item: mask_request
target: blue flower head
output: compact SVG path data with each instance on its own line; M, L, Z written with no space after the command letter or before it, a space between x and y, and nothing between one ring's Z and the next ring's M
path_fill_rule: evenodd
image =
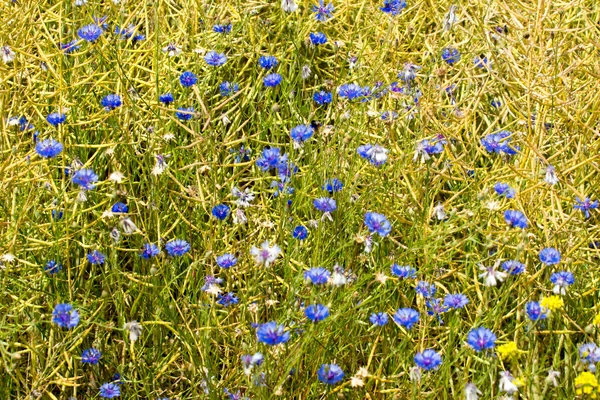
M308 234L308 229L304 226L299 225L295 227L292 233L292 236L296 239L300 240L304 240L307 238Z
M189 243L187 241L180 239L175 239L170 241L165 245L165 249L170 256L175 257L181 256L188 252L191 248Z
M496 335L492 331L488 329L483 327L478 327L480 328L475 328L470 331L467 338L467 342L472 348L478 352L489 349L494 348L496 340Z
M319 105L324 105L328 104L332 102L332 93L330 92L325 91L321 90L321 91L314 93L313 98L314 102Z
M319 381L326 384L333 385L337 384L343 379L345 375L343 371L340 367L335 364L323 364L319 369L317 373Z
M322 22L326 22L328 19L332 18L332 14L334 11L334 7L331 2L325 5L324 0L319 0L319 4L312 6L312 10L315 14L315 20Z
M80 49L80 47L78 44L78 40L72 40L72 41L65 43L59 43L59 48L66 54L70 54Z
M217 304L223 305L224 307L228 307L228 306L237 304L239 303L239 299L233 292L231 292L221 295L220 293L218 296Z
M526 268L524 264L518 261L514 260L510 260L503 262L501 265L502 269L511 275L517 275L522 273L525 272Z
M365 93L364 89L360 86L354 83L344 84L339 87L338 92L340 97L345 98L350 101L358 99L363 97Z
M121 202L118 202L114 204L111 209L111 212L116 213L127 213L128 211L128 206L125 204Z
M53 158L57 156L61 153L63 149L63 145L59 142L51 138L49 139L45 139L37 142L35 148L36 153L42 157L47 158Z
M54 112L56 113L50 113L46 118L47 122L52 125L54 126L58 126L60 124L64 123L66 120L66 116L65 114Z
M504 130L493 134L490 134L481 139L481 143L489 153L494 153L499 154L503 153L507 155L514 155L518 153L519 147L514 148L509 145L511 138L512 132Z
M406 6L406 1L404 0L384 0L383 5L383 7L380 7L380 10L385 13L395 16L399 14Z
M504 183L497 183L494 185L494 189L497 194L504 197L509 198L509 199L514 198L515 194L515 190L511 188L508 184Z
M314 207L318 210L325 213L326 212L330 213L336 210L337 206L336 201L332 198L325 197L321 197L314 200L313 203Z
M364 218L364 222L367 227L371 233L376 233L380 235L378 236L385 237L390 233L392 228L390 223L385 216L385 215L374 212L367 212Z
M233 254L227 253L217 257L216 260L218 266L225 269L228 269L236 265L238 260L237 259Z
M232 83L228 81L223 81L219 86L220 94L225 97L235 94L239 89L239 85L236 83Z
M151 243L145 243L144 248L139 256L145 259L150 259L159 255L161 251L160 250L157 246Z
M561 256L560 252L556 249L551 247L547 248L545 248L540 251L539 256L540 261L546 265L554 265L558 264L561 260Z
M299 125L291 129L290 134L291 137L294 141L299 142L303 142L311 138L314 132L312 128L310 126L304 125Z
M506 222L510 227L514 227L524 229L528 227L528 223L526 218L524 214L520 211L516 210L506 210L504 213L504 217Z
M197 83L197 76L193 73L190 71L186 71L181 74L179 78L180 84L184 87L190 87Z
M411 308L401 308L396 311L392 318L397 323L408 330L410 330L414 325L418 323L420 317L419 312Z
M330 271L322 267L314 267L304 272L304 279L310 282L315 285L322 285L327 283L331 275Z
M109 399L119 397L121 393L120 390L120 386L116 383L111 382L109 383L104 383L100 388L100 397Z
M83 351L81 355L81 359L82 363L90 364L94 365L98 363L101 357L101 353L98 349L92 348L88 348Z
M230 212L230 207L225 204L221 204L214 206L212 209L212 215L218 219L219 220L224 220L229 216Z
M210 51L205 55L204 59L207 64L213 66L220 66L225 64L227 60L227 57L222 53L218 53L215 51Z
M541 307L541 306L538 302L532 301L527 303L525 308L528 318L533 321L543 320L547 318L547 311Z
M271 169L275 169L280 164L281 150L278 148L264 148L261 157L256 161L256 165L264 172L265 172Z
M463 294L459 293L457 294L449 294L445 296L444 301L444 306L449 309L456 309L463 308L469 303L469 299Z
M265 87L275 87L279 85L282 81L282 78L280 74L276 73L272 73L267 75L263 78L263 82Z
M230 33L232 28L232 24L217 24L213 26L213 32L218 33Z
M322 189L330 193L340 192L343 188L343 182L341 181L337 178L332 178L334 179L329 179L325 181L324 186L323 184Z
M437 352L432 349L427 349L422 352L418 353L414 356L414 361L417 366L425 371L438 369L442 362L442 358Z
M554 285L553 292L556 294L560 294L565 295L567 287L573 285L575 281L573 273L569 271L559 271L551 275L550 280Z
M175 114L178 119L183 121L187 121L193 118L194 114L194 109L193 107L183 108L185 107L182 107L178 108Z
M80 169L75 172L72 177L72 182L77 185L84 190L91 190L95 188L95 184L98 180L98 176L94 172L93 170L89 169Z
M313 45L321 45L327 43L327 38L325 34L320 32L311 32L309 36L310 36L310 40Z
M95 265L100 265L104 264L105 260L105 255L100 252L96 250L94 250L87 254L87 258L90 264Z
M309 319L314 322L318 322L323 320L329 316L329 309L325 306L321 304L314 305L309 305L305 310L305 316Z
M164 104L166 105L170 104L174 102L174 98L172 94L170 93L166 93L159 96L159 101Z
M257 330L257 335L258 341L266 344L271 346L280 344L285 343L290 340L290 333L284 331L284 325L278 325L275 321L271 321L260 325Z
M116 94L109 94L101 99L101 104L105 109L106 111L110 111L115 109L121 106L122 102L120 96Z
M52 210L52 219L57 221L62 219L64 214L65 213L61 210Z
M56 305L53 311L52 318L53 316L52 322L65 329L70 329L75 327L79 324L80 319L78 311L71 306L73 305L66 303Z
M416 278L416 270L412 267L407 265L405 266L401 266L395 263L391 265L391 273L396 276L403 279L407 279Z
M461 57L460 53L457 49L452 47L448 47L443 49L441 55L442 56L442 60L449 64L449 65L453 65L459 61Z
M369 319L372 324L376 326L385 326L388 322L389 318L387 313L381 312L377 312L379 313L372 313Z
M259 57L258 63L260 67L266 70L269 70L274 68L278 65L278 61L276 57L269 55L265 56L263 56Z
M436 292L436 288L434 284L424 281L419 281L416 286L415 289L417 293L426 298L430 298L434 296Z
M44 269L48 274L52 275L56 274L61 271L63 267L62 264L54 260L50 260L45 264Z
M103 33L103 29L99 26L94 24L84 26L77 31L78 36L83 39L89 42L93 42L97 40L101 35Z
M598 208L599 204L598 200L592 202L590 199L586 197L583 201L577 197L576 199L577 203L573 207L580 210L584 213L585 218L589 218L590 216L589 210Z

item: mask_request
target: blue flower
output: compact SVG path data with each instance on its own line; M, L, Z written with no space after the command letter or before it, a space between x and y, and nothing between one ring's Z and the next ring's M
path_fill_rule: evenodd
M225 204L221 204L214 206L212 209L212 215L216 217L219 220L224 220L229 216L230 212L230 207Z
M304 279L310 282L315 285L321 285L327 283L331 275L330 271L322 267L314 267L304 272Z
M305 316L309 319L314 322L322 321L329 316L329 309L325 306L321 304L317 304L315 305L309 305L305 310Z
M508 184L504 183L496 183L494 186L494 190L498 195L503 196L510 199L510 198L514 198L515 194L515 190L511 188Z
M42 157L47 158L53 158L57 156L61 153L63 149L63 145L59 142L51 138L49 139L45 139L37 142L35 148L36 153Z
M219 24L217 24L213 26L213 32L220 33L230 33L232 28L232 24L223 24L225 25Z
M72 177L72 182L80 187L84 190L91 190L95 188L94 184L98 181L98 177L93 170L89 169L80 169L75 172Z
M526 268L524 264L518 261L514 260L509 260L502 263L501 266L503 270L507 272L511 275L517 275L523 273L526 269Z
M475 328L470 331L467 338L467 342L472 348L478 352L489 349L494 348L496 340L496 336L492 331L488 329L483 327L478 327L480 328Z
M260 325L257 330L257 335L258 341L266 344L271 346L280 344L285 343L290 340L290 333L284 331L284 325L277 325L276 321L272 321Z
M527 315L530 320L535 321L542 320L547 318L547 314L545 309L542 308L538 302L532 301L527 303L525 308Z
M52 321L59 326L66 329L70 329L75 327L79 324L80 319L78 311L71 306L73 305L66 303L56 305L53 311L53 317Z
M381 117L382 121L392 121L397 119L398 117L398 113L395 111L384 111L383 113L382 111Z
M578 347L578 351L582 364L586 365L591 372L595 372L595 364L600 362L600 349L595 343L591 342L592 343L587 343L583 344Z
M233 304L238 304L239 302L239 298L232 292L230 292L223 295L219 294L218 297L217 303L224 306L225 307L227 307Z
M322 189L328 191L326 192L333 193L338 192L342 190L344 185L342 181L341 181L337 178L332 178L334 179L329 179L325 181L324 186L323 184Z
M556 249L551 247L547 248L545 248L540 251L539 256L540 261L546 265L553 265L558 264L561 260L561 256L560 252Z
M116 94L109 94L101 99L101 104L105 109L106 111L110 111L115 109L121 106L122 102L120 96Z
M598 200L592 202L590 199L586 197L584 201L578 198L576 198L577 204L574 205L574 208L579 209L584 213L586 219L590 217L589 209L597 209L599 204Z
M357 151L359 155L363 158L368 160L372 164L378 167L384 164L387 160L389 150L379 145L366 144L358 147Z
M390 223L385 216L385 215L374 212L367 212L364 218L364 222L367 227L371 233L376 233L380 235L378 236L385 237L390 233L392 228Z
M550 278L550 281L554 284L553 291L556 294L561 294L565 296L567 287L571 285L575 282L573 273L569 271L558 271L560 272L553 273Z
M304 240L307 238L308 234L308 229L304 226L299 225L295 227L292 233L292 236L296 239L300 240Z
M215 51L210 51L205 55L204 59L206 63L212 66L220 66L225 64L228 58L224 55L226 54L218 53Z
M87 258L90 264L95 265L100 265L104 264L105 260L105 255L100 252L96 250L94 250L87 254Z
M104 383L100 388L100 397L105 398L112 398L119 397L121 393L120 391L120 387L118 384L110 382L111 383Z
M480 69L487 68L491 66L491 64L488 60L488 58L484 55L479 55L474 57L474 63L475 67L480 68Z
M405 328L409 330L418 322L420 317L419 312L411 308L401 308L396 311L392 318L397 323Z
M97 40L101 35L103 33L103 29L99 26L94 24L84 26L77 31L78 36L83 39L89 42L93 42Z
M313 203L314 207L318 210L322 212L325 212L330 213L336 210L337 206L336 201L332 198L325 197L321 197L314 200Z
M60 220L62 219L64 214L62 210L52 210L52 219L55 220Z
M180 84L184 87L190 87L197 83L197 76L193 73L190 71L186 71L181 74L179 78Z
M524 229L528 227L528 223L526 218L524 214L520 211L516 210L506 210L504 213L504 217L507 224L511 227L515 227L519 228Z
M193 107L183 108L185 107L180 107L179 109L178 107L176 114L175 114L177 118L181 120L186 121L190 120L194 115L194 109Z
M202 291L207 291L211 288L216 286L217 288L222 282L223 284L223 279L209 275L208 275L203 279L205 279L205 283L204 284L201 288Z
M391 265L391 273L396 276L400 278L407 279L416 277L416 271L413 267L406 265L408 266L401 266L395 263Z
M444 139L440 140L433 140L425 139L418 143L418 149L423 152L429 156L442 153L444 150L444 145L446 142Z
M74 52L80 49L80 47L77 40L72 40L72 41L65 43L59 43L59 47L65 54L69 54Z
M317 373L319 381L326 384L333 385L339 382L343 379L345 375L341 368L335 364L323 364L320 368Z
M50 260L45 264L44 269L48 274L52 275L56 274L61 271L63 267L61 263L57 262L54 260Z
M387 325L388 321L389 318L387 313L381 312L377 312L379 313L372 313L369 319L372 324L376 326L383 326Z
M265 87L275 87L279 85L281 83L282 79L281 75L277 73L272 73L267 75L263 78L263 82Z
M274 68L278 65L278 61L276 57L269 55L265 56L261 56L258 61L259 66L265 70L269 70Z
M174 98L172 94L170 93L166 93L159 96L159 101L162 103L167 105L172 103L174 102Z
M60 124L64 123L66 120L66 115L61 113L50 113L47 117L46 119L48 123L54 126L58 126Z
M142 252L140 256L145 259L149 259L155 257L159 255L161 251L160 250L157 246L151 243L146 243Z
M444 301L444 306L450 309L456 309L463 308L469 303L469 299L463 294L459 293L457 294L449 294L445 296Z
M224 81L219 85L220 93L224 97L232 95L238 91L239 87L237 83L233 83L226 81Z
M344 84L339 87L338 92L340 97L345 98L350 101L355 100L361 98L364 94L364 89L360 86L354 83L349 84Z
M83 351L81 355L81 359L82 363L85 363L94 365L98 363L101 357L102 356L100 351L94 348L88 348Z
M332 3L325 5L323 0L319 0L319 5L312 5L312 10L315 14L315 20L322 22L324 22L331 18L334 11L334 7Z
M311 41L313 45L321 45L326 43L327 42L327 38L325 34L320 32L311 32L309 36Z
M170 241L165 245L165 249L169 255L174 257L177 256L182 256L190 250L190 245L187 241L180 239L175 239Z
M495 108L500 108L502 106L502 102L500 100L494 99L490 102L490 105Z
M429 298L433 297L436 292L436 288L434 284L426 282L427 281L419 281L416 286L415 288L416 292L426 298Z
M307 140L312 136L314 132L312 128L309 126L303 125L299 125L291 129L290 134L291 137L294 141L299 142L303 142Z
M321 91L314 93L313 98L314 102L318 104L319 105L323 105L328 104L332 102L332 93L330 92L325 91L321 90Z
M218 266L225 269L228 269L236 265L236 264L238 260L233 254L227 253L217 257L216 260Z
M432 370L438 369L442 362L441 356L437 352L432 349L427 349L422 352L418 353L414 356L414 361L417 366L422 369L427 371Z
M128 206L125 204L121 202L117 202L112 206L111 211L114 213L127 213L128 211Z
M489 153L494 153L498 154L503 153L508 155L512 155L516 154L519 149L518 146L513 149L509 144L511 140L510 136L513 134L509 131L504 130L493 134L490 134L481 139L481 143Z
M452 65L459 61L461 57L460 52L456 49L452 47L448 47L443 49L441 54L442 58L442 60L449 64L450 65Z
M264 148L261 157L256 161L256 165L264 172L265 172L271 169L277 168L280 162L281 152L280 148Z
M393 16L395 16L401 12L406 6L406 1L404 0L384 0L383 7L380 7L380 10Z

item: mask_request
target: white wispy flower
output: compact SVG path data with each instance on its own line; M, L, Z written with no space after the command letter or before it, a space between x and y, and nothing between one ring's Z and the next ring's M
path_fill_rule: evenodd
M261 265L268 267L274 262L281 253L281 248L276 244L270 247L269 241L262 242L261 249L254 246L251 248L250 253L253 257L256 264Z
M311 75L311 70L308 64L305 64L302 68L301 75L302 79L308 79Z
M498 282L502 282L507 276L507 273L497 270L497 269L500 264L501 260L498 260L493 266L487 267L481 264L478 264L480 270L485 271L478 275L479 277L484 279L484 286L496 286Z
M15 261L16 257L12 254L10 253L6 253L1 256L0 260L7 263Z
M336 263L333 268L334 271L330 279L330 283L335 286L340 286L344 285L349 282L348 281L344 268L340 266Z
M243 209L239 208L235 210L235 212L232 218L233 218L233 223L236 224L243 224L247 223L248 220L245 213Z
M450 31L452 27L458 20L456 13L457 6L455 5L451 5L449 11L445 16L444 18L443 25L444 31Z
M124 234L129 235L130 235L134 233L139 229L137 227L129 217L122 217L120 220L120 226L123 231Z
M500 391L506 392L507 394L511 395L517 392L518 390L518 386L513 383L514 379L510 372L508 371L504 371L500 373L500 377L499 386Z
M10 63L15 60L16 55L12 49L7 45L6 45L1 48L0 47L0 51L2 58L3 62L6 64Z
M413 382L417 382L417 383L421 381L421 369L417 366L413 366L410 370L409 375L409 379Z
M85 190L81 190L78 194L76 200L76 201L82 203L87 201L87 198Z
M115 171L109 175L109 180L116 183L122 183L124 176L121 172L117 171Z
M129 336L130 340L134 342L138 340L141 334L142 328L143 330L142 325L135 320L131 320L133 321L128 322L124 325L124 329L129 331Z
M364 382L362 378L355 376L353 376L350 381L350 386L353 387L360 387L364 386Z
M281 7L284 12L288 12L288 13L297 11L298 10L298 6L295 1L296 0L282 0L281 3Z
M482 392L477 388L475 384L471 383L467 383L464 388L465 394L465 400L478 400L480 395L482 395Z
M156 156L156 162L154 167L153 168L151 173L156 176L160 175L166 170L168 166L165 160L166 156L159 154L157 155Z
M245 207L249 207L251 202L255 199L255 196L253 192L248 188L247 188L243 191L234 186L232 189L232 195L237 198L236 203L240 206Z
M551 370L548 371L548 375L545 379L546 384L556 387L558 386L557 378L559 378L561 374L560 373L559 371Z
M168 55L170 57L179 56L182 52L181 48L179 47L174 43L169 43L166 47L162 48L162 51Z
M75 6L82 6L87 4L88 2L88 0L75 0Z
M554 167L552 165L548 165L546 168L545 177L545 182L551 185L553 185L557 184L559 180L558 179L556 175L556 171Z
M444 206L442 203L438 202L438 204L434 207L433 211L435 215L438 220L443 220L447 218L447 215L445 211Z

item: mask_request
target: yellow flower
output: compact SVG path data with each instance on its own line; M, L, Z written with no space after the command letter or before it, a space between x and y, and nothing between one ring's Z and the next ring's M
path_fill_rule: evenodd
M520 351L519 350L516 343L514 342L508 342L508 343L501 345L497 347L496 351L498 355L501 359L505 359L514 356L518 355Z
M596 315L593 320L593 324L596 325L600 325L600 313Z
M598 381L594 374L589 372L585 371L578 375L575 379L575 385L577 386L576 393L579 395L584 394L591 395L590 398L596 398L596 393L598 386Z
M542 299L540 302L540 306L550 311L553 311L562 309L564 305L563 299L560 296L554 295Z

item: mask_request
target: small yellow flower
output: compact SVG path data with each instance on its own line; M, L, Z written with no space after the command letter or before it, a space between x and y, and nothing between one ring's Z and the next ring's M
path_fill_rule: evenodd
M519 350L516 343L514 342L508 342L508 343L501 345L497 347L496 351L498 355L501 359L504 359L512 357L518 355L520 351Z
M598 381L594 374L589 372L585 371L578 375L575 379L575 385L577 386L576 393L579 395L583 394L590 395L591 398L596 398L596 394L598 387Z
M522 387L525 383L525 379L523 378L518 378L518 377L513 379L512 383L518 387Z
M593 320L593 324L596 325L600 325L600 313L596 315Z
M553 311L562 309L564 305L564 301L563 300L560 296L554 295L542 299L540 302L540 306L550 311Z

